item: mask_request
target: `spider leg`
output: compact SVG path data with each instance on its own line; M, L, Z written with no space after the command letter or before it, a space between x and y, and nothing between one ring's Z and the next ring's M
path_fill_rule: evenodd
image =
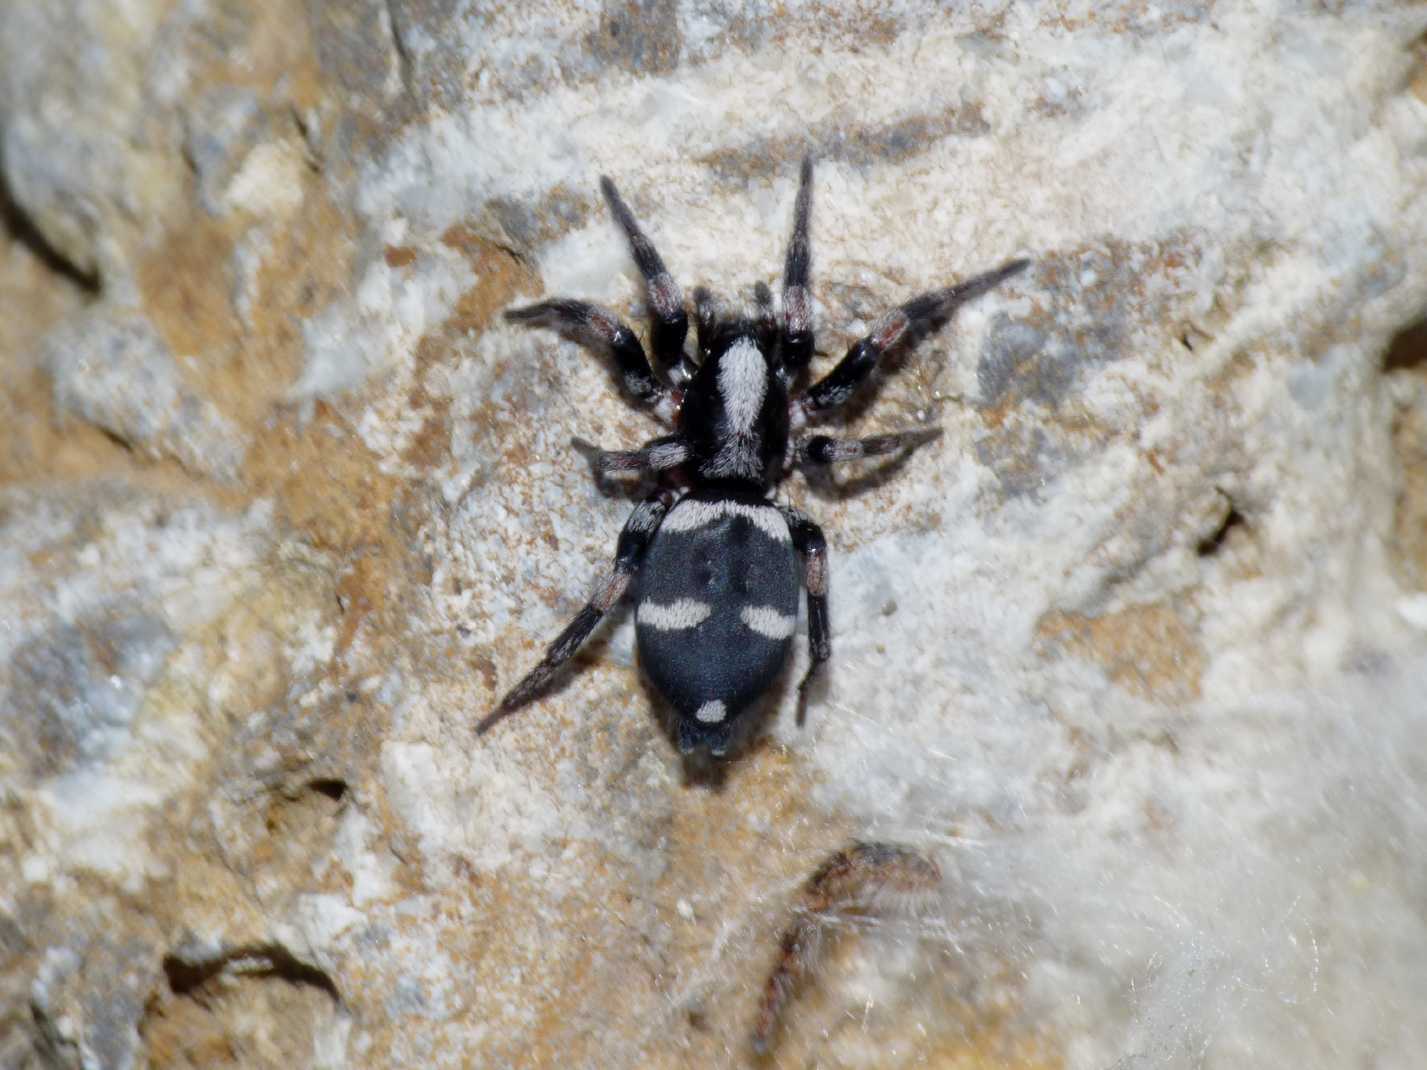
M651 343L655 364L668 374L676 385L680 385L692 376L693 370L683 351L688 325L681 289L667 270L661 258L608 177L601 176L600 183L602 192L616 220L626 235L636 263L644 279L652 314Z
M866 379L884 353L898 344L913 343L944 324L958 305L988 291L1000 283L1024 270L1030 262L1022 259L1009 262L1001 267L951 287L923 294L903 304L882 318L865 337L856 342L833 370L802 393L793 403L795 423L807 417L823 414L841 406Z
M760 281L754 284L754 292L757 314L754 324L755 333L763 350L770 353L776 352L776 345L780 336L771 292L766 283Z
M823 465L898 452L904 448L913 449L938 436L941 432L940 428L924 428L872 436L859 439L840 439L822 435L801 436L796 439L793 450L795 462Z
M697 346L700 364L709 358L720 311L720 302L707 288L700 286L693 291Z
M811 262L809 232L812 191L813 160L808 156L802 160L799 189L795 205L794 224L786 256L783 281L783 312L781 358L785 373L791 378L809 363L813 355L814 342L809 284Z
M656 475L677 468L691 457L691 449L681 435L670 435L651 440L637 450L623 451L599 450L595 456L595 464L602 475L652 474Z
M554 330L571 340L601 352L613 359L619 371L624 389L638 403L653 410L662 420L670 421L677 409L677 402L672 392L655 377L642 346L633 331L610 311L595 305L572 299L558 298L506 311L505 318L513 322Z
M795 551L803 562L804 572L803 580L807 595L811 663L800 685L797 722L800 726L805 722L808 689L831 656L830 630L828 608L828 575L826 542L822 529L805 514L790 506L781 506L780 510L788 524Z
M603 580L590 600L550 645L542 661L504 696L497 707L477 724L477 734L482 734L535 697L574 654L604 616L619 600L638 571L653 535L675 498L670 491L660 491L641 502L630 515L619 537L613 571Z

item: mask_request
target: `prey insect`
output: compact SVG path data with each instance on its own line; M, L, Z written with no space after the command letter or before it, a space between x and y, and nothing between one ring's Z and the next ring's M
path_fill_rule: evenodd
M831 855L806 882L794 911L794 918L781 937L777 959L765 985L749 1044L756 1055L767 1054L796 995L815 976L828 948L829 939L850 916L873 914L931 898L942 878L935 863L914 849L893 843L857 842Z
M914 448L936 434L919 428L855 440L804 431L807 424L841 409L889 350L915 342L944 323L957 306L1022 271L1029 262L1020 259L956 285L919 295L883 316L831 371L800 390L800 381L814 354L809 235L813 167L804 159L783 275L780 314L766 285L758 284L755 315L726 315L708 290L693 291L696 346L687 352L688 315L681 290L608 177L601 179L602 192L631 249L646 286L651 316L652 364L635 332L612 312L583 301L558 297L505 313L509 321L556 330L613 360L628 398L660 419L670 430L635 450L597 452L596 464L604 474L644 474L659 487L633 510L619 537L612 569L540 661L478 726L481 733L537 696L620 599L632 595L642 669L677 713L676 743L681 751L724 755L738 739L739 717L771 687L787 660L797 622L799 589L806 591L811 664L800 686L799 721L803 718L809 686L830 657L827 544L820 526L798 509L772 500L777 486L796 466L822 466Z

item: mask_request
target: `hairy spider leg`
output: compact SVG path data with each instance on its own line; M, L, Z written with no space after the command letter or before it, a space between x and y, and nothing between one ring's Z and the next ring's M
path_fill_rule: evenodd
M812 385L794 400L795 419L824 414L842 406L867 378L883 354L899 344L913 344L945 323L957 306L988 291L1002 282L1024 270L1029 264L1029 260L1019 259L959 284L917 296L883 317L867 335L852 345L843 359L824 377Z
M624 451L598 450L595 461L601 474L622 476L637 474L659 475L677 468L689 460L692 454L689 445L681 435L675 434L653 439L645 443L640 449Z
M701 365L709 359L721 313L721 302L707 287L699 286L694 289L692 296L694 301L698 363Z
M941 435L941 428L932 427L881 434L857 439L843 439L820 435L800 436L794 443L794 463L824 465L893 453L903 449L914 449Z
M831 656L830 624L828 606L828 568L825 536L821 528L805 514L791 506L781 506L780 510L787 522L795 551L803 565L803 583L807 594L808 636L811 661L799 688L797 722L800 727L805 722L808 689Z
M637 265L644 279L651 312L651 348L655 364L668 376L675 386L680 386L691 378L695 370L682 349L689 325L680 287L667 270L660 256L641 228L609 177L601 176L599 185L611 211L627 238Z
M753 290L757 314L753 326L761 347L766 352L775 353L779 338L779 327L775 312L772 293L767 284L760 280L754 284Z
M814 350L811 296L809 286L811 264L809 231L812 196L813 159L809 155L802 160L799 187L795 207L793 228L786 255L783 280L783 314L780 361L785 374L790 380L811 361Z
M617 545L613 571L601 583L596 592L573 620L551 644L541 662L519 682L477 726L477 734L483 734L500 721L536 696L549 682L564 663L570 659L604 616L619 600L640 568L652 538L676 497L672 492L661 490L647 498L635 508L623 527Z
M573 299L558 298L523 307L509 310L504 315L508 321L554 330L571 340L600 352L616 363L624 390L637 403L652 410L662 421L670 422L677 411L677 402L669 388L656 378L638 338L631 329L612 312L599 306Z

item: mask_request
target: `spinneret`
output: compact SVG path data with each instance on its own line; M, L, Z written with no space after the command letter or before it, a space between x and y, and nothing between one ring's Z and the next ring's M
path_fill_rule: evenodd
M804 159L783 275L781 319L766 284L755 285L756 316L728 316L708 289L694 289L695 355L685 350L689 321L681 290L610 179L601 177L601 188L644 280L651 316L652 364L635 333L615 313L582 301L558 298L506 312L508 320L561 332L613 360L626 393L672 429L635 450L594 451L600 474L652 476L660 488L636 508L621 533L613 569L587 604L548 649L543 659L477 727L482 733L540 693L610 609L629 591L636 604L635 627L643 670L677 713L676 742L681 750L724 755L739 740L739 716L770 689L786 663L796 625L798 589L806 590L811 663L800 687L799 724L803 721L809 685L830 655L826 540L820 527L801 511L772 501L777 485L798 465L823 465L915 448L936 435L936 429L917 429L853 440L797 433L807 421L832 413L852 396L886 352L941 326L958 305L1026 268L1022 259L966 282L912 299L887 315L825 376L801 391L794 387L814 354L810 241L812 162Z

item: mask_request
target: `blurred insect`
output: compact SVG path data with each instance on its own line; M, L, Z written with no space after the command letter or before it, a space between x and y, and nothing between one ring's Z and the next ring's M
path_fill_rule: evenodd
M584 608L550 645L542 661L511 690L477 728L482 733L540 693L611 608L632 588L639 653L643 669L676 712L679 750L723 756L733 746L739 715L770 687L786 663L797 621L799 587L806 589L811 664L800 686L799 723L803 717L809 685L831 654L826 540L820 527L798 509L771 500L777 484L799 465L826 465L913 448L935 436L936 430L916 429L852 440L801 432L806 423L839 410L892 347L913 343L944 323L958 305L1022 271L1029 262L1019 259L957 285L918 296L885 315L828 374L800 391L794 387L814 355L809 244L812 162L804 159L784 271L781 318L767 286L758 283L756 316L725 316L708 290L694 291L697 358L684 351L688 320L681 290L607 176L600 185L646 283L651 312L653 367L635 333L611 312L579 300L556 298L506 312L508 320L561 332L614 360L628 395L673 429L634 451L597 451L596 465L605 474L641 474L658 480L659 488L634 509L618 539L614 565Z
M817 971L834 932L852 915L902 908L932 895L941 882L941 873L935 863L913 849L896 844L858 842L830 856L805 884L792 921L781 938L779 955L768 978L750 1043L755 1055L767 1053L791 1002Z

